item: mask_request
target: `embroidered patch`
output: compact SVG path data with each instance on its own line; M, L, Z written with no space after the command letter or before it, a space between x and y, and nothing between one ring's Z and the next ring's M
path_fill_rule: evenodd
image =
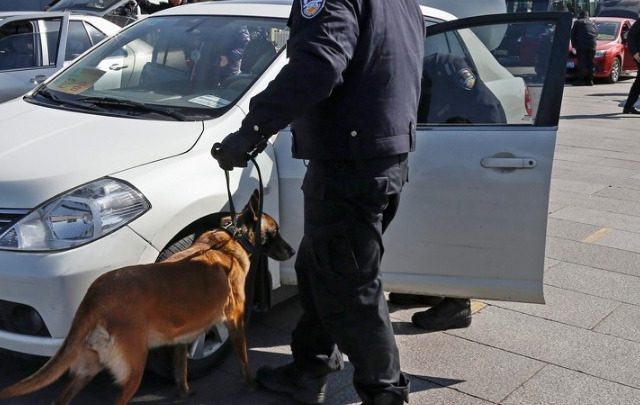
M314 17L319 14L325 4L325 0L300 0L301 4L301 13L304 18L310 19Z
M459 86L466 90L472 90L476 83L476 78L474 74L470 68L464 68L460 69L457 73L458 77L457 78L457 82Z

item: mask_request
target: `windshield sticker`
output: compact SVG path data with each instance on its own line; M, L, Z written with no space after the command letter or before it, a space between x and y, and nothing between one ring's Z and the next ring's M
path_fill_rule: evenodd
M70 94L80 94L92 87L98 79L100 79L106 72L102 70L94 68L82 68L70 72L70 74L59 84L52 85L49 87L59 91Z
M203 95L198 97L188 100L190 102L213 108L220 108L225 106L229 104L229 101L212 95Z
M304 18L310 19L314 17L319 14L323 7L326 0L301 0L301 13Z

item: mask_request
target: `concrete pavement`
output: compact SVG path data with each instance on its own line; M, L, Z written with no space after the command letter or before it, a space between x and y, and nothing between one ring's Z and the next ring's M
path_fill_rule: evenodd
M418 309L391 308L404 370L410 374L412 382L411 404L478 405L494 404L517 405L640 405L640 116L619 115L631 83L626 81L612 85L599 84L593 87L566 87L554 165L549 219L545 285L546 306L499 302L476 302L474 320L468 329L426 334L410 325L411 314ZM209 376L193 382L198 394L188 399L177 399L172 384L151 375L147 375L134 403L147 404L291 404L285 397L261 391L249 392L242 383L237 360L230 355L224 365ZM253 319L249 332L251 364L254 370L263 364L283 364L290 361L289 336L299 312L297 302L293 300L278 306L265 315ZM357 396L351 387L351 367L347 364L347 370L331 376L328 405L359 404ZM78 404L108 404L115 398L115 389L104 375L98 379L76 400ZM29 374L38 364L22 363L18 373L3 355L0 359L0 380L4 384ZM31 397L10 401L6 404L48 404L61 387L57 385Z

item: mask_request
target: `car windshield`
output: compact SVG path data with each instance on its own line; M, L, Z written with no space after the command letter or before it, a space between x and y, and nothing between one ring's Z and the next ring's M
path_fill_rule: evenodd
M602 41L611 41L616 39L619 28L619 23L615 22L596 22L597 32L598 32L597 36L597 40Z
M218 117L230 107L269 66L286 43L288 33L285 20L250 17L207 16L164 16L148 18L115 36L95 49L34 94L33 100L62 108L81 108L85 103L87 112L120 115L154 119L160 114L169 119L199 120Z
M96 11L102 11L107 9L111 7L122 0L61 0L50 8L51 11L73 9L73 10Z

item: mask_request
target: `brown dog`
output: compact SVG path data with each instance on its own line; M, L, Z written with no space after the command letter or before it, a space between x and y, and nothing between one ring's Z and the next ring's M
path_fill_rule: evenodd
M232 236L228 230L218 229L204 233L186 250L173 255L163 262L126 267L105 273L93 282L77 310L68 335L58 352L37 372L0 392L0 400L30 393L54 382L66 372L70 371L70 380L55 404L67 404L100 371L107 368L123 389L115 404L124 405L134 396L142 379L149 349L165 345L176 345L174 362L176 382L181 393L188 394L186 345L217 322L226 320L234 347L241 363L244 377L249 382L250 376L244 327L245 279L250 266L249 255L239 240L243 238L254 245L255 237L254 232L258 209L258 195L256 190L245 208L237 217L238 234ZM270 216L263 214L261 222L261 239L264 253L276 260L288 260L295 252L279 235L278 224Z

